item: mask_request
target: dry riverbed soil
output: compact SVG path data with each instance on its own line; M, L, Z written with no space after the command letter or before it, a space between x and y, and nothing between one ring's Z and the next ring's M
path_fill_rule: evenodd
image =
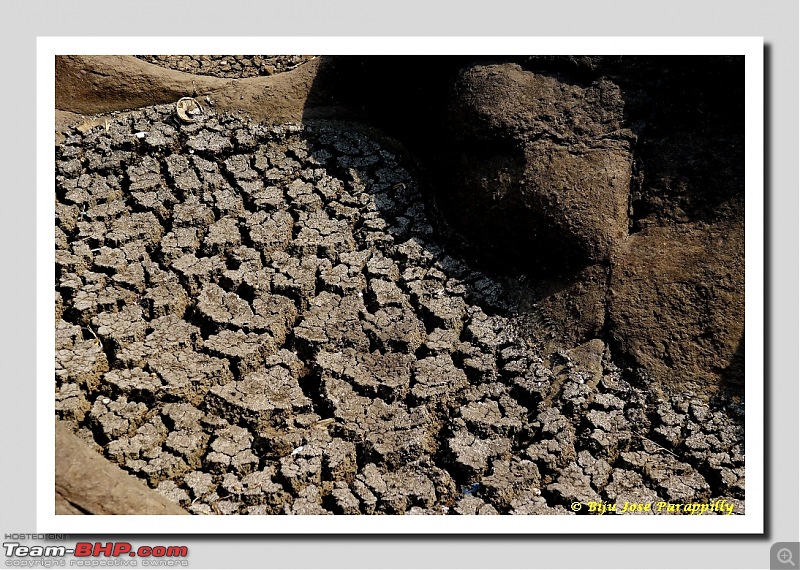
M645 87L626 87L640 118L625 116L620 88L628 68L591 60L459 63L449 108L451 142L439 151L460 198L426 163L423 143L417 146L338 93L339 83L320 86L323 66L311 56L143 56L111 58L64 58L57 66L57 126L55 156L55 413L60 425L112 464L191 514L427 514L431 515L568 514L574 502L707 503L721 499L744 513L744 408L741 365L743 237L736 172L720 174L731 188L713 218L690 194L697 177L677 164L701 160L699 139L683 151L646 104ZM521 242L514 263L492 264L472 241L491 242L495 233L505 253ZM97 512L100 500L71 490L60 512ZM193 95L203 110L193 123L178 119L175 101ZM602 74L603 80L565 82L556 71ZM130 91L102 87L116 73L128 78ZM708 252L722 251L727 274L707 260ZM520 234L526 226L544 246L540 252ZM326 115L319 91L337 94ZM557 199L549 192L555 172L564 189ZM531 216L502 217L521 203ZM141 511L123 499L117 515ZM578 127L558 122L568 116L582 118ZM534 137L519 121L548 134ZM728 161L739 160L734 139ZM152 90L143 96L136 77ZM650 118L650 131L634 122Z

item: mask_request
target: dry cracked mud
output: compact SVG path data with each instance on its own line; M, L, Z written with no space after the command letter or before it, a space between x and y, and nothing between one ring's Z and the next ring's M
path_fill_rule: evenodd
M153 64L170 69L193 74L233 79L262 76L267 76L291 70L314 58L311 56L286 55L280 56L248 55L142 55L136 57Z
M705 502L723 498L744 512L744 405L718 399L701 404L689 393L662 399L615 365L610 349L602 339L564 346L542 317L522 312L512 291L516 280L485 273L447 250L430 219L412 163L381 140L342 125L317 123L268 126L210 109L201 123L181 124L171 104L114 114L107 123L72 132L56 150L56 415L111 460L193 514L568 514L573 501Z

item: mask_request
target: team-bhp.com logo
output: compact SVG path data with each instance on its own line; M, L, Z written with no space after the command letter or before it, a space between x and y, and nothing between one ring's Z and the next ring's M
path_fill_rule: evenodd
M188 561L180 559L188 556L188 546L177 546L145 545L134 548L130 542L117 542L99 543L79 542L73 547L58 545L37 545L29 546L14 542L3 542L6 557L14 560L6 560L6 566L33 567L67 566L65 556L70 555L76 557L69 562L69 566L138 566L136 558L141 558L141 566L165 567L188 566ZM116 560L102 560L110 558Z

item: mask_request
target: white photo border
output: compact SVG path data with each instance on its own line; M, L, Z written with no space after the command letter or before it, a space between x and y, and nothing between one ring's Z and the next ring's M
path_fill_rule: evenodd
M764 228L764 44L763 37L422 37L37 37L37 215L36 272L37 314L37 470L36 531L45 533L122 534L450 534L764 534L764 404ZM52 318L54 270L54 165L55 55L112 55L141 53L176 54L196 53L227 55L235 53L366 55L745 55L745 362L745 387L746 507L744 516L578 516L558 515L536 516L294 516L280 515L134 516L112 515L96 516L56 515L54 511L55 466L53 376L55 334Z

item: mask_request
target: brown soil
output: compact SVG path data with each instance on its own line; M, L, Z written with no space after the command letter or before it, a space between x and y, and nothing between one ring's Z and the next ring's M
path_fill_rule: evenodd
M696 140L688 151L653 109L648 80L632 84L625 61L573 59L421 64L408 92L399 92L393 81L408 62L317 58L283 74L245 79L222 79L172 70L132 57L57 57L56 130L56 414L71 430L111 461L193 513L256 514L564 514L574 500L703 502L722 497L744 511L743 382L743 228L736 146L720 164L720 177L708 191L695 163L709 147ZM189 95L204 107L200 121L185 124L175 116L175 101ZM82 502L69 469L57 474L72 506L93 513L96 497ZM661 67L677 81L688 81L673 63ZM117 513L141 512L123 500ZM690 198L673 188L698 189ZM693 135L709 141L711 129Z

